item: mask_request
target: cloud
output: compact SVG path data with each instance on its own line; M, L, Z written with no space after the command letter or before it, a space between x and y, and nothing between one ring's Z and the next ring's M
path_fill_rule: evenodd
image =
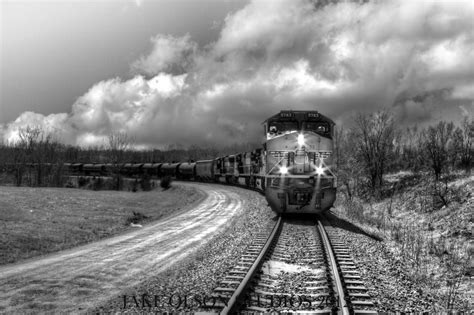
M5 127L0 125L0 135L2 135L5 142L15 142L19 140L19 133L21 128L25 128L27 126L40 128L47 133L52 135L56 139L64 143L74 143L74 136L75 132L68 122L68 115L64 113L56 114L51 114L47 116L28 111L23 113L14 121L10 123Z
M98 82L73 104L71 113L42 116L23 115L3 128L4 137L8 138L17 127L34 121L55 124L65 132L67 140L74 144L87 145L100 143L111 131L124 131L135 137L139 146L165 146L171 144L227 145L236 142L258 142L261 138L261 121L282 109L315 109L343 124L355 111L372 111L385 107L392 107L405 124L457 118L473 104L474 68L474 25L471 18L474 14L474 7L470 1L401 1L341 2L322 5L305 0L276 0L272 1L253 1L239 11L227 16L217 41L201 48L187 35L181 37L159 34L151 39L151 51L131 64L135 77L125 80L118 78Z
M182 73L186 71L189 66L191 66L197 48L197 44L191 40L189 34L182 37L177 38L170 35L165 35L159 34L152 38L151 41L153 45L152 50L147 56L143 56L138 60L132 64L132 68L137 72L149 75L155 75L163 71L166 71L175 73L177 72Z
M471 119L471 121L473 116L474 118L474 100L471 104L463 105L461 105L459 106L462 113L463 118Z
M80 97L73 106L70 122L75 128L87 134L86 141L77 141L81 146L91 142L91 135L95 135L102 139L113 131L121 131L140 136L140 140L144 139L147 133L155 129L154 124L162 124L161 119L174 115L176 108L174 103L179 102L187 86L185 82L186 74L173 76L165 73L161 73L148 80L139 75L127 81L123 81L118 78L100 82L92 87L87 93Z

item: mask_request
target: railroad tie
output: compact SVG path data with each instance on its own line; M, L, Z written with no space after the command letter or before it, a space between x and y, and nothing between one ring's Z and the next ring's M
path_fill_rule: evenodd
M348 285L346 288L346 289L351 290L363 290L368 291L368 289L364 286L352 286Z
M235 288L222 287L218 287L214 289L214 291L221 292L226 292L231 293L235 292Z
M355 300L351 300L351 304L354 305L369 307L367 306L373 306L373 303L371 301Z

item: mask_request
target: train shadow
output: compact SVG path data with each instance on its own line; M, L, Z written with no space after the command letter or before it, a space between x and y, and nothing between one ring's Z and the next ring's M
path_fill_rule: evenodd
M314 223L318 218L316 214L308 214L288 213L280 214L280 216L286 221L284 222L292 223L303 224L314 225Z
M328 211L323 214L301 214L293 213L281 214L282 219L284 219L286 223L292 224L305 225L313 225L318 220L322 218L329 222L333 226L346 230L350 232L360 234L368 237L374 240L379 241L383 240L378 236L367 232L350 222L339 217L332 213ZM273 219L275 220L279 217L277 216Z
M383 239L376 235L367 232L355 225L348 221L343 219L328 211L324 215L324 216L332 225L350 232L360 234L368 237L374 240L379 241L383 241L381 240Z

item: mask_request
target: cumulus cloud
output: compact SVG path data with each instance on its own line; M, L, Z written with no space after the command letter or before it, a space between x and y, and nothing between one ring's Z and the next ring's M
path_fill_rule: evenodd
M0 135L3 135L3 139L7 142L15 142L19 140L19 133L21 128L25 128L26 126L37 127L49 134L59 141L72 144L74 143L74 139L73 139L75 132L68 121L68 115L64 113L56 114L51 114L47 116L28 111L23 113L14 121L8 124L7 128L3 128L0 124Z
M92 87L87 93L80 97L73 106L70 122L75 128L84 132L87 136L78 139L77 144L86 145L97 140L102 140L113 131L120 131L139 136L140 141L146 140L148 135L155 131L154 125L159 124L160 126L171 121L177 110L176 106L182 100L186 85L185 81L187 74L173 76L163 72L148 80L140 75L124 82L118 78L100 82ZM95 139L92 135L99 136ZM153 136L149 140L151 142Z
M178 72L183 73L192 65L195 53L197 48L197 44L191 40L189 34L182 37L177 38L170 35L165 35L159 34L151 39L153 46L151 51L147 56L143 56L132 64L132 68L137 72L149 75L155 75L163 71L174 73Z
M71 143L82 145L97 144L112 131L124 131L134 136L140 146L164 146L170 144L226 145L235 142L259 142L262 121L282 109L316 109L342 123L356 111L370 111L392 106L406 124L459 116L473 105L474 67L474 25L472 19L474 7L470 1L371 1L363 3L344 2L319 5L307 0L276 0L272 1L253 1L245 7L226 18L217 41L205 47L199 47L188 35L181 37L159 34L151 39L152 45L151 51L130 65L136 74L133 78L125 80L118 78L102 81L94 85L74 103L70 114L54 114L47 116L25 113L15 121L4 127L3 134L7 139L17 127L33 121L56 125Z

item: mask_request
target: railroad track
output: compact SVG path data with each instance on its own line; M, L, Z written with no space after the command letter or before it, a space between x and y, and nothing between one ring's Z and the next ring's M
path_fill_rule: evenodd
M323 220L318 223L323 225L329 238L336 262L338 271L343 289L344 289L346 305L350 314L377 314L374 304L363 281L360 273L350 253L350 249L345 244L340 233L326 220Z
M249 246L236 265L228 271L212 294L215 302L212 308L205 310L222 314L254 314L258 312L299 312L307 314L328 314L332 313L349 314L375 314L373 305L348 250L338 236L336 231L327 224L315 219L303 221L279 218L271 232L259 234Z

